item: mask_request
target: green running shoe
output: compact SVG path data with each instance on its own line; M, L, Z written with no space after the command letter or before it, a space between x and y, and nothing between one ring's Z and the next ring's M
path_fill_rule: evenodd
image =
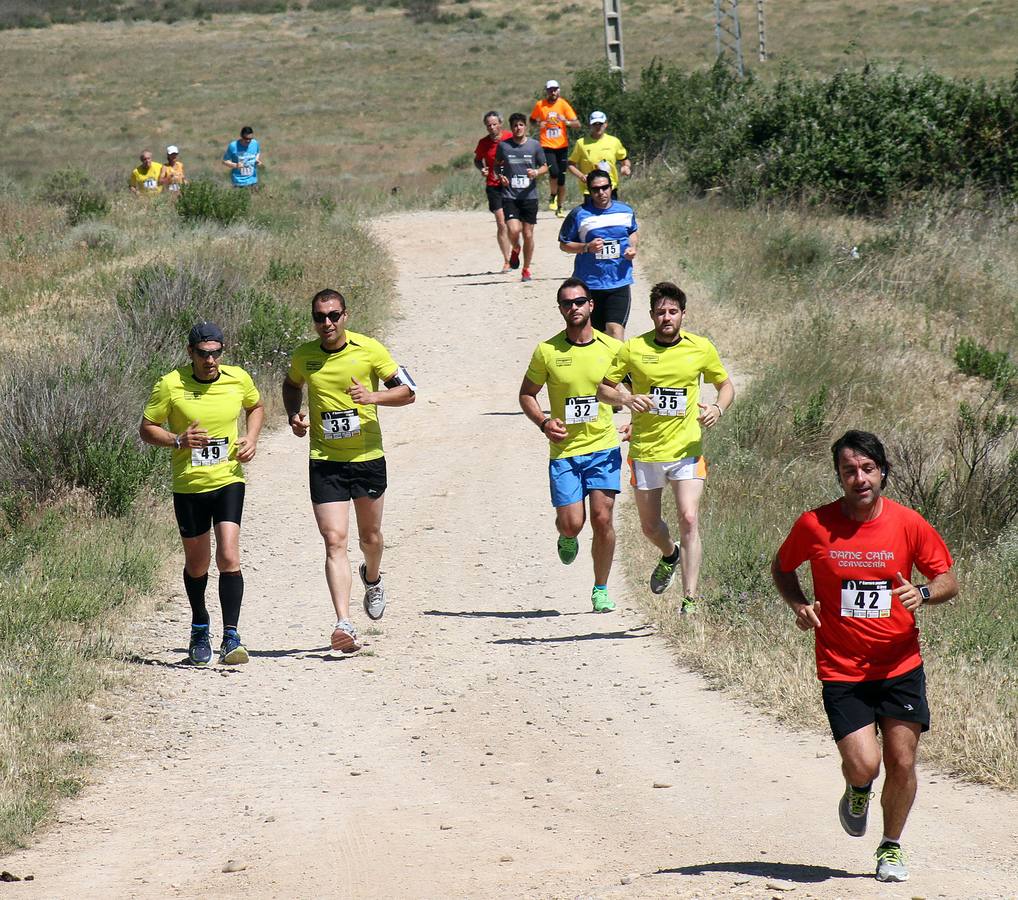
M877 860L876 879L882 882L903 882L909 880L909 873L905 863L904 853L899 845L891 843L882 843L875 854Z
M669 563L662 557L656 565L651 575L650 582L651 591L655 594L662 594L671 585L678 567L678 563Z
M681 615L685 615L696 614L698 610L698 604L697 599L691 596L683 596L679 610Z
M568 565L572 563L578 554L578 539L561 536L559 535L557 543L557 549L559 557L562 563Z
M594 612L602 613L603 612L610 612L615 610L615 605L609 596L606 588L602 588L594 587L591 598Z

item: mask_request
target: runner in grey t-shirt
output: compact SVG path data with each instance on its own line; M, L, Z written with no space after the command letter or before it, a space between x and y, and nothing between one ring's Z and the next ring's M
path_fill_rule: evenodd
M537 220L538 198L535 180L548 171L544 150L536 140L527 137L527 117L520 113L514 113L509 120L513 136L508 140L500 142L495 153L495 168L500 178L504 213L512 248L510 264L513 269L519 265L520 249L520 237L522 232L523 257L522 281L531 281L530 263L533 255L533 230Z

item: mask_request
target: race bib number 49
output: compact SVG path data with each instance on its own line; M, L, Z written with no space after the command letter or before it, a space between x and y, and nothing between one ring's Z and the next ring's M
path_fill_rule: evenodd
M660 416L680 417L686 415L687 388L671 388L654 386L649 390L654 403L653 413Z
M890 580L850 580L842 580L841 599L841 613L842 617L863 618L885 618L890 616L892 594Z
M342 411L322 412L323 437L328 440L345 439L360 435L360 425L359 414L357 410L340 410Z
M587 423L596 421L599 416L599 406L595 396L567 397L565 404L565 421L566 425Z
M229 461L229 439L225 438L209 438L206 446L191 449L191 466L213 466Z

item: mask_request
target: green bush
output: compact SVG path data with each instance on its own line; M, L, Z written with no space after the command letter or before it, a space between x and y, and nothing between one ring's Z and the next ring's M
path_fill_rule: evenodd
M197 179L183 186L175 205L178 215L187 222L216 222L223 225L228 225L246 216L249 211L251 199L250 191L223 186L211 180L205 179Z
M955 348L954 359L959 371L967 375L980 377L989 380L997 387L1005 388L1018 377L1018 366L1012 363L1006 351L992 351L972 338L962 338Z
M105 191L85 172L79 169L67 168L53 173L43 182L42 195L48 201L65 207L69 225L75 226L88 220L103 218L110 211L110 201Z

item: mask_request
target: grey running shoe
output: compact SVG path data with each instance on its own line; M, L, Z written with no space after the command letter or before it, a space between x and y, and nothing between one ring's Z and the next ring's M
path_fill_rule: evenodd
M679 567L679 563L669 563L663 556L656 565L650 577L650 585L651 591L655 594L662 594L670 586Z
M866 833L869 802L873 794L870 790L858 791L852 786L846 783L846 789L839 802L838 811L841 824L846 833L854 837L861 837Z
M365 588L364 601L364 609L369 618L376 621L382 618L386 607L386 596L380 573L378 581L374 584L369 584L366 578L366 564L362 562L359 568L359 575Z
M352 653L361 649L361 645L358 640L357 632L353 625L347 620L340 620L336 625L331 637L331 646L334 651L346 653Z
M882 882L906 882L909 878L909 873L905 863L904 853L899 845L891 843L882 843L875 854L877 860L876 879Z

